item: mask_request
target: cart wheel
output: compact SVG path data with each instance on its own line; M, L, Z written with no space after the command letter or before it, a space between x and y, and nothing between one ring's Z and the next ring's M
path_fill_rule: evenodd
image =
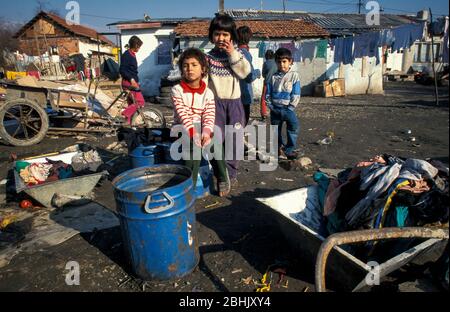
M150 107L146 107L141 109L133 116L132 121L132 126L140 128L166 128L166 121L164 116L162 112L155 108Z
M34 102L26 99L19 99L15 100L9 101L0 107L0 136L8 143L14 146L31 146L37 144L43 140L47 133L49 126L49 119L47 114L44 109Z

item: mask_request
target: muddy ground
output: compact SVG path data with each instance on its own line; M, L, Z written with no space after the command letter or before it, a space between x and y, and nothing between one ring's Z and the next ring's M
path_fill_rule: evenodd
M274 292L302 292L308 286L310 291L314 290L314 269L305 259L299 259L286 241L276 221L268 210L257 203L256 198L271 196L312 184L313 170L289 171L280 167L273 173L260 172L256 161L242 163L238 186L226 200L213 196L197 202L198 239L201 257L200 264L191 275L177 281L161 282L143 282L131 276L131 268L127 265L121 243L120 228L115 228L94 233L79 235L58 246L30 254L25 252L15 257L9 265L0 269L0 291L108 291L208 292L222 291L253 292L256 287L251 280L260 280L268 267L275 264L287 270L288 287L273 287ZM384 95L351 96L331 99L304 97L298 110L301 125L300 146L305 155L312 159L315 168L346 168L379 154L387 153L401 157L436 158L448 163L449 147L449 121L448 88L440 88L441 102L436 107L433 93L434 89L412 83L389 82ZM45 138L41 144L28 148L16 148L0 144L0 180L5 179L10 168L9 155L14 152L20 158L58 151L77 142L76 137ZM440 291L439 285L430 282L424 269L410 266L391 275L383 290L391 291L406 290ZM111 210L115 210L113 191L110 181L104 181L95 191L96 201ZM81 266L81 286L67 286L65 282L65 264L70 261L78 261ZM90 138L82 140L94 146L105 147L116 138ZM335 133L334 142L328 146L320 146L314 143L325 137L328 130ZM411 130L416 142L410 142L406 130ZM6 205L15 207L19 198L15 198ZM254 117L259 117L255 108ZM280 179L294 180L289 182Z

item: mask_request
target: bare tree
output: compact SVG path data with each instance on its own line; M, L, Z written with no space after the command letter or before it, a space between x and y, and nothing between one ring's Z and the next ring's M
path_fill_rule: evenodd
M3 52L10 52L18 50L18 40L12 37L17 33L21 26L20 24L8 22L8 21L1 17L0 18L0 67L6 67L6 61L4 58Z

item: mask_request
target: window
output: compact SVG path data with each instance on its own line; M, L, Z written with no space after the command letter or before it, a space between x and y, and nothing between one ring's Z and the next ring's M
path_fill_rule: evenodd
M172 62L172 41L168 38L158 38L159 46L158 44L157 55L157 65L170 65Z

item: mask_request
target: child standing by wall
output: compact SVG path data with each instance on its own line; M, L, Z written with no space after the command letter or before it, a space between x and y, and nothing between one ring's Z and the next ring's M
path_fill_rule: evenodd
M188 159L185 159L185 163L193 172L194 185L196 186L201 160L194 160L194 144L199 148L205 148L211 144L214 130L215 120L215 104L214 95L211 90L207 88L206 84L202 79L207 75L208 69L208 64L205 56L199 49L189 48L180 56L179 65L182 76L182 81L172 89L172 99L175 111L175 125L183 125L190 138L190 147ZM214 160L215 164L215 173L218 183L218 190L221 197L227 196L230 191L230 183L228 177L225 160ZM201 133L197 132L197 129L201 129ZM200 127L195 126L200 123Z
M264 85L261 98L261 116L264 121L268 116L266 99L267 91L267 83L271 81L273 74L274 74L278 71L278 67L275 61L275 55L274 51L270 50L267 50L265 54L265 60L266 60L263 65L262 74L262 75L264 79Z
M267 92L266 101L271 111L271 124L278 127L279 149L279 153L282 158L284 155L289 159L295 159L299 156L296 150L299 131L299 121L295 112L295 108L299 105L301 94L301 88L298 73L292 70L293 60L291 51L285 48L279 48L275 54L275 59L279 70L273 75L271 80L267 84ZM287 144L283 144L282 129L284 123L287 123Z
M238 46L241 51L251 66L251 72L244 80L240 80L241 94L241 99L244 106L244 110L246 119L246 125L248 125L250 119L251 107L253 103L253 96L254 96L252 83L258 78L260 77L260 70L255 70L252 63L253 59L251 55L249 47L249 43L253 34L251 30L248 26L242 26L237 29L238 39Z
M224 15L219 15L212 20L209 30L209 38L211 42L215 44L215 48L208 53L207 57L210 68L209 75L209 86L214 93L216 104L216 125L221 129L223 137L228 141L234 138L225 132L225 125L232 125L239 133L234 148L243 150L244 146L243 138L245 123L245 114L241 99L240 80L246 78L251 72L251 67L249 63L241 52L235 48L234 44L237 40L237 34L235 22L230 16ZM233 153L233 160L228 160L227 165L230 177L234 186L237 182L237 178L239 162L236 158L236 153Z
M138 65L136 55L139 51L143 43L141 39L136 36L132 36L129 41L129 49L122 55L120 68L119 70L122 77L122 88L125 90L130 90L135 102L130 98L128 98L128 103L129 107L121 113L122 115L127 118L128 123L131 124L131 120L132 116L136 113L137 109L142 107L146 104L142 93L140 89L138 73Z

